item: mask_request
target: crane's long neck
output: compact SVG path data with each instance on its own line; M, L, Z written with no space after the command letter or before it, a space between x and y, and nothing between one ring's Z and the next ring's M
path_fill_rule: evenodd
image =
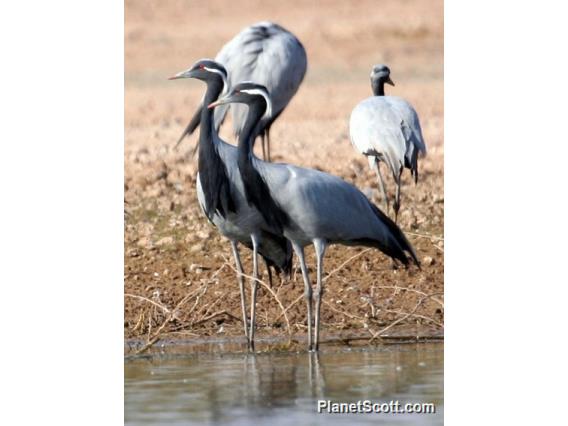
M373 94L376 96L383 96L385 95L384 88L385 83L384 79L380 78L378 79L373 79L372 82L372 86Z
M268 185L254 163L253 145L256 134L255 130L258 123L266 111L266 104L264 100L259 100L249 104L249 109L245 123L239 137L238 148L238 166L240 175L244 186L246 199L249 205L253 206L260 212L267 224L279 233L283 233L283 227L289 226L289 217L274 200L271 194Z
M223 84L220 78L207 81L207 90L203 102L200 127L198 168L199 172L199 177L205 198L205 205L206 215L211 219L213 214L217 211L225 218L227 211L236 211L230 193L230 184L225 165L219 155L214 136L216 131L213 125L213 109L208 109L207 106L218 98L223 88Z
M266 110L266 104L264 100L259 100L250 104L245 122L239 138L239 158L246 153L251 156L253 155L253 149L257 126ZM242 142L243 148L241 151L241 143Z
M201 111L201 117L200 136L199 140L200 146L200 154L202 149L208 149L212 148L213 140L213 131L214 133L213 122L214 110L206 108L209 104L217 100L223 89L222 83L217 79L213 79L207 82L207 89L204 97L202 110Z

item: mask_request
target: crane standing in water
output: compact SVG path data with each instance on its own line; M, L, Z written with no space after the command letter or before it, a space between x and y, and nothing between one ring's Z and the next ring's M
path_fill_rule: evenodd
M312 169L302 168L287 164L278 164L262 161L255 156L252 150L255 135L254 129L263 116L271 112L269 92L264 86L249 82L245 82L235 86L226 97L210 104L209 108L232 103L241 103L248 106L248 115L238 142L238 167L244 186L246 201L259 210L268 224L281 232L290 242L299 259L305 287L308 315L308 349L317 351L319 346L320 311L323 292L323 260L327 246L331 244L358 245L374 247L407 266L411 260L420 265L413 248L397 225L368 200L364 194L352 185L335 176ZM304 246L314 244L317 262L317 284L315 294L315 314L314 337L312 341L312 290L304 255Z
M205 215L231 243L232 250L236 265L241 298L241 304L245 334L247 338L249 349L254 349L255 308L258 273L257 253L264 258L270 275L270 266L289 275L292 264L292 250L290 244L279 231L267 224L262 214L246 201L244 186L237 167L237 148L221 140L212 125L214 111L201 107L198 169L197 182L198 201ZM197 62L190 68L177 74L169 79L195 78L205 82L207 87L204 99L205 106L216 100L226 84L227 72L223 66L211 60L204 59ZM246 300L244 290L243 271L238 249L239 242L253 250L253 275L250 330L247 327Z

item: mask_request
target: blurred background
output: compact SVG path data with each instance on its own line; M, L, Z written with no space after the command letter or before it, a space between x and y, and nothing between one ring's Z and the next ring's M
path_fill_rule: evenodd
M142 144L155 145L174 142L203 93L202 84L193 81L175 82L167 81L167 77L190 66L198 59L206 57L213 58L224 44L245 27L260 20L273 20L291 31L302 41L308 56L308 72L300 89L273 129L274 154L288 161L293 161L294 149L313 147L313 156L300 156L302 163L313 166L318 161L329 160L329 149L340 147L348 157L355 157L346 141L349 114L357 102L370 95L369 71L374 63L385 63L390 67L396 87L388 87L388 93L405 97L414 105L421 117L424 134L430 153L436 154L443 143L443 1L427 0L298 1L261 1L247 0L236 2L212 0L208 1L127 1L125 29L126 149ZM224 126L226 139L231 142L230 126Z

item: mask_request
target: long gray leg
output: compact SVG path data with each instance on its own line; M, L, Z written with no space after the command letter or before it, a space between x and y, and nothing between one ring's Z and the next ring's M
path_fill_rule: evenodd
M401 180L401 176L403 169L401 168L398 174L398 176L396 180L396 195L395 200L393 204L393 206L395 214L395 223L397 223L399 208L400 210L400 200Z
M380 170L379 162L376 157L374 157L373 168L375 169L377 176L379 185L384 203L385 203L385 214L389 215L388 214L389 208L389 202L385 186L384 180L382 174Z
M315 295L316 310L315 315L315 343L314 350L318 352L319 346L320 315L321 304L323 293L323 284L322 280L323 268L323 260L325 253L327 245L325 240L321 239L314 239L314 244L317 262L317 285Z
M258 267L258 248L259 240L257 235L251 235L251 239L253 244L253 281L251 287L251 319L249 335L249 348L254 351L254 334L255 330L256 310L256 297L258 285L258 278L259 274Z
M244 289L243 269L236 241L231 241L231 245L233 254L235 261L236 267L238 272L237 275L237 280L238 280L241 299L241 303L243 322L245 336L247 339L247 345L249 345L248 322L247 318L246 305L246 297Z
M303 278L305 286L305 297L307 304L308 316L307 320L308 324L308 350L312 350L312 290L306 265L305 260L303 247L293 241L292 243L293 248L296 254L299 259Z
M309 355L309 371L310 381L309 381L311 389L312 397L316 398L323 398L325 391L324 393L325 384L323 372L319 360L319 352L312 352L307 355Z

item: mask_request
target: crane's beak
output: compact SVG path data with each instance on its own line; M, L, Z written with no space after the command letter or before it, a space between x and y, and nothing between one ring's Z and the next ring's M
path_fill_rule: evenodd
M172 80L185 78L189 78L193 77L193 71L190 69L178 73L173 76L168 78L168 80Z
M216 100L218 101L213 102L206 107L209 109L211 109L224 104L230 103L231 100L230 97L225 97L221 99Z
M392 81L390 77L388 77L388 80L387 78L386 83L391 85L394 86L395 86L394 82Z

